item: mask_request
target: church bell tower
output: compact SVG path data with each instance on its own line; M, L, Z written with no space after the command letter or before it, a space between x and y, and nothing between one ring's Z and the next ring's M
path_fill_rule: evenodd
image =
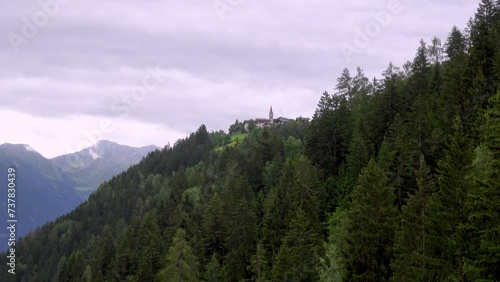
M269 119L271 124L275 123L274 122L274 116L272 108L272 106L271 106L269 114Z

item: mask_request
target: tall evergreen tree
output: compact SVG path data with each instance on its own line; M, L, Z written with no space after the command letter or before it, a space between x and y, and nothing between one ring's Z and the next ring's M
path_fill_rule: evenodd
M500 172L500 92L490 98L488 107L483 116L483 124L481 128L481 144L476 150L472 173L472 178L474 187L472 191L469 195L470 222L474 228L476 237L473 246L478 248L471 262L472 266L473 278L488 281L500 281Z
M163 248L162 239L159 227L154 217L149 213L145 218L141 228L143 235L139 241L143 243L142 250L139 257L137 275L142 279L150 281L154 279L155 275L161 267L160 262L163 255L162 251L164 252Z
M418 47L417 52L412 64L412 75L409 80L409 84L412 97L410 99L418 97L424 97L428 94L429 88L429 80L430 68L429 55L427 45L424 40L421 39L419 49Z
M467 118L473 114L473 110L470 109L469 94L469 82L467 77L468 73L468 55L466 54L465 37L463 33L455 26L449 35L446 43L445 44L448 56L450 60L447 63L443 75L443 84L441 88L441 97L435 101L442 105L443 122L441 125L447 134L452 134L452 125L454 117L458 115L462 117L464 123L468 123Z
M368 163L369 159L369 153L365 142L363 138L359 132L355 131L352 137L351 142L349 146L349 153L346 158L348 167L351 173L356 176L360 173L363 167Z
M296 216L297 209L301 209L305 213L310 227L316 234L320 234L322 230L321 222L323 217L322 208L326 204L321 200L325 199L323 190L324 186L320 183L317 170L303 155L294 159L288 160L286 163L278 185L273 188L266 201L262 232L263 239L262 242L267 256L265 260L272 263L281 250L284 238L287 234L289 230L291 222Z
M94 281L92 277L92 270L90 265L87 265L84 272L83 271L82 278L82 282L90 282Z
M348 274L347 271L346 264L348 249L348 226L349 226L347 209L343 207L339 207L331 216L329 222L329 233L328 240L325 244L325 257L320 259L321 265L320 263L319 273L320 281L325 282L341 282L346 280Z
M333 103L331 95L326 91L324 91L318 103L314 116L315 119L320 117L323 113L327 112L327 111L332 109L333 105L332 103Z
M221 266L216 253L213 253L209 262L206 266L205 274L204 275L205 280L211 282L218 282L223 281L222 278L222 271Z
M468 106L471 110L467 120L471 120L470 124L465 124L472 128L477 114L477 110L485 106L490 96L496 93L498 86L496 82L495 71L495 61L500 50L498 43L498 30L500 30L498 18L500 13L500 7L495 0L482 0L473 19L470 24L470 41L471 46L470 51L469 69L468 77L470 78L469 97Z
M465 281L466 270L465 269L470 231L468 230L467 221L468 212L466 208L467 195L470 191L470 181L467 176L470 171L473 156L473 152L471 142L465 137L460 119L458 118L454 122L455 132L450 138L444 158L439 162L438 169L438 178L439 190L432 198L429 209L430 213L429 224L430 236L434 246L437 246L429 256L435 261L435 266L439 271L439 280L458 280Z
M250 269L253 274L253 280L257 282L261 282L268 281L267 276L268 278L269 271L268 266L269 268L269 263L266 259L267 255L266 256L266 251L262 243L260 241L257 245L256 249L256 253L252 256L251 260L251 264L248 268Z
M97 243L97 251L94 258L93 263L92 269L96 269L95 270L94 278L98 280L105 280L109 279L112 275L113 263L114 258L116 249L114 239L110 228L107 224L104 228L103 233Z
M436 36L432 38L431 44L428 48L428 52L430 59L431 63L435 65L441 63L443 58L443 49L441 39L440 39Z
M329 102L330 107L322 111L320 107L315 111L321 115L316 115L308 130L305 141L304 151L313 163L319 166L326 178L330 176L336 176L340 169L341 165L345 160L350 137L352 129L351 112L348 104L348 100L343 96L332 96Z
M431 174L430 169L426 164L423 156L421 156L420 164L420 168L417 173L418 192L409 198L407 205L403 207L400 228L396 235L394 253L395 251L395 257L391 265L394 272L392 279L394 281L432 281L436 274L432 272L432 265L429 266L428 249L432 249L429 233L429 201L431 197L436 191L436 184L434 178Z
M251 258L255 252L255 247L257 243L257 217L255 197L251 187L241 178L236 183L233 192L233 204L228 218L229 224L228 235L226 241L226 247L228 251L223 268L225 281L237 281L251 279L251 273L247 268L251 263Z
M217 193L213 195L204 211L203 218L203 224L202 228L203 232L203 239L205 247L206 256L211 256L214 252L222 256L226 254L225 247L225 242L227 235L223 206L223 203Z
M299 208L290 223L289 231L283 239L283 243L275 260L272 271L273 277L273 281L315 281L318 279L317 275L318 257L321 241L320 237L315 228L307 217L306 213L300 208Z
M392 256L391 247L394 241L395 232L397 224L397 209L394 204L395 197L392 189L388 187L386 178L384 172L373 159L369 162L367 167L363 169L357 185L352 194L352 203L348 211L349 226L348 229L348 238L349 246L346 254L347 260L347 267L349 274L348 279L352 281L388 281L391 274L390 263Z
M186 281L199 281L198 261L186 239L186 233L183 229L179 228L173 238L172 245L169 249L166 255L166 265L158 274L156 280L161 281L173 281L177 282Z
M55 277L55 281L60 282L67 282L71 281L71 277L69 276L69 272L68 261L66 257L67 256L62 256L58 263L57 268L57 272Z
M337 90L336 96L342 97L348 101L352 100L354 94L353 89L353 78L351 77L349 69L345 68L344 68L341 75L337 80L336 90Z
M454 57L458 55L465 53L466 44L464 35L463 34L457 26L454 26L451 31L445 44L445 52L450 60L453 60Z
M131 232L128 230L122 234L118 240L117 244L117 248L114 265L115 267L116 276L120 279L124 280L130 273L132 261L131 242Z

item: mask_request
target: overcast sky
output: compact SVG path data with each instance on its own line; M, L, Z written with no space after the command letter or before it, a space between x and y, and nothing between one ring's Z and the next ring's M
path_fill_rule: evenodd
M145 0L43 0L39 1L2 1L0 13L0 142L29 144L47 158L75 151L101 138L132 146L155 145L162 147L194 131L203 123L210 131L226 130L233 121L266 116L272 104L275 116L295 117L312 115L322 92L332 90L343 68L348 66L353 74L359 65L369 77L379 76L391 61L398 66L413 58L421 38L428 42L436 35L444 40L454 24L463 29L478 6L479 0L349 0L274 0L268 1L246 0Z

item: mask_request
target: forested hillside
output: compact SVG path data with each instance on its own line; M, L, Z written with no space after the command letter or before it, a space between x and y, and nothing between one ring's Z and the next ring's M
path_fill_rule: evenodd
M500 281L500 1L483 0L464 31L453 26L448 38L420 42L413 59L400 68L390 64L380 79L368 79L359 67L353 75L345 68L332 92L323 92L311 122L291 122L287 125L253 130L244 140L233 146L224 146L229 138L224 132L209 132L203 125L194 133L170 147L151 153L139 164L105 183L84 203L75 210L20 240L16 254L18 262L15 276L8 274L6 263L1 263L0 281L441 281Z
M126 170L133 164L137 164L148 153L157 149L155 146L136 148L121 145L107 141L101 141L94 146L75 153L62 156L52 159L47 159L28 145L22 145L4 144L0 145L0 171L7 171L9 166L14 166L20 176L17 181L17 185L24 188L19 190L16 196L18 202L23 204L17 215L18 223L16 233L17 237L22 237L46 223L71 211L87 199L90 194L98 188L101 183ZM8 240L0 235L0 251L8 250ZM0 210L7 211L9 201L0 201ZM7 175L0 175L0 182L7 182ZM7 212L1 214L1 220L7 220Z

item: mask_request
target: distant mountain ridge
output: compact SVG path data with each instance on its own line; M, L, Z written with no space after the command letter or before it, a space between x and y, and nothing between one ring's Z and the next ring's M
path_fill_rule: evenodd
M7 183L7 169L11 167L16 169L16 195L15 199L16 203L17 235L22 236L46 222L55 218L71 210L82 201L85 197L72 188L76 185L68 176L61 174L51 161L47 159L27 145L4 144L0 146L0 183ZM0 199L0 207L2 211L6 211L7 203L7 189L2 189L2 196ZM1 212L0 217L3 221L7 215L6 212ZM3 234L0 233L0 240L4 241ZM6 244L1 243L1 249L5 248Z
M17 184L16 199L18 226L17 235L22 236L42 225L70 211L87 199L90 194L98 188L101 183L124 171L138 162L150 152L156 150L157 146L149 146L138 148L121 145L108 141L101 141L91 147L75 153L61 156L51 159L47 159L27 144L0 144L0 183L7 183L7 170L10 166L16 169L16 180ZM4 195L0 199L0 208L3 212L7 206L7 189L2 189ZM3 229L0 233L0 250L7 246L4 244L5 236ZM1 213L0 220L6 220L6 213Z
M96 190L100 184L115 175L129 168L130 166L139 162L150 152L159 148L152 145L138 148L122 145L109 141L100 141L93 146L78 152L61 156L51 159L54 164L61 172L66 174L77 183L75 189L86 194Z

